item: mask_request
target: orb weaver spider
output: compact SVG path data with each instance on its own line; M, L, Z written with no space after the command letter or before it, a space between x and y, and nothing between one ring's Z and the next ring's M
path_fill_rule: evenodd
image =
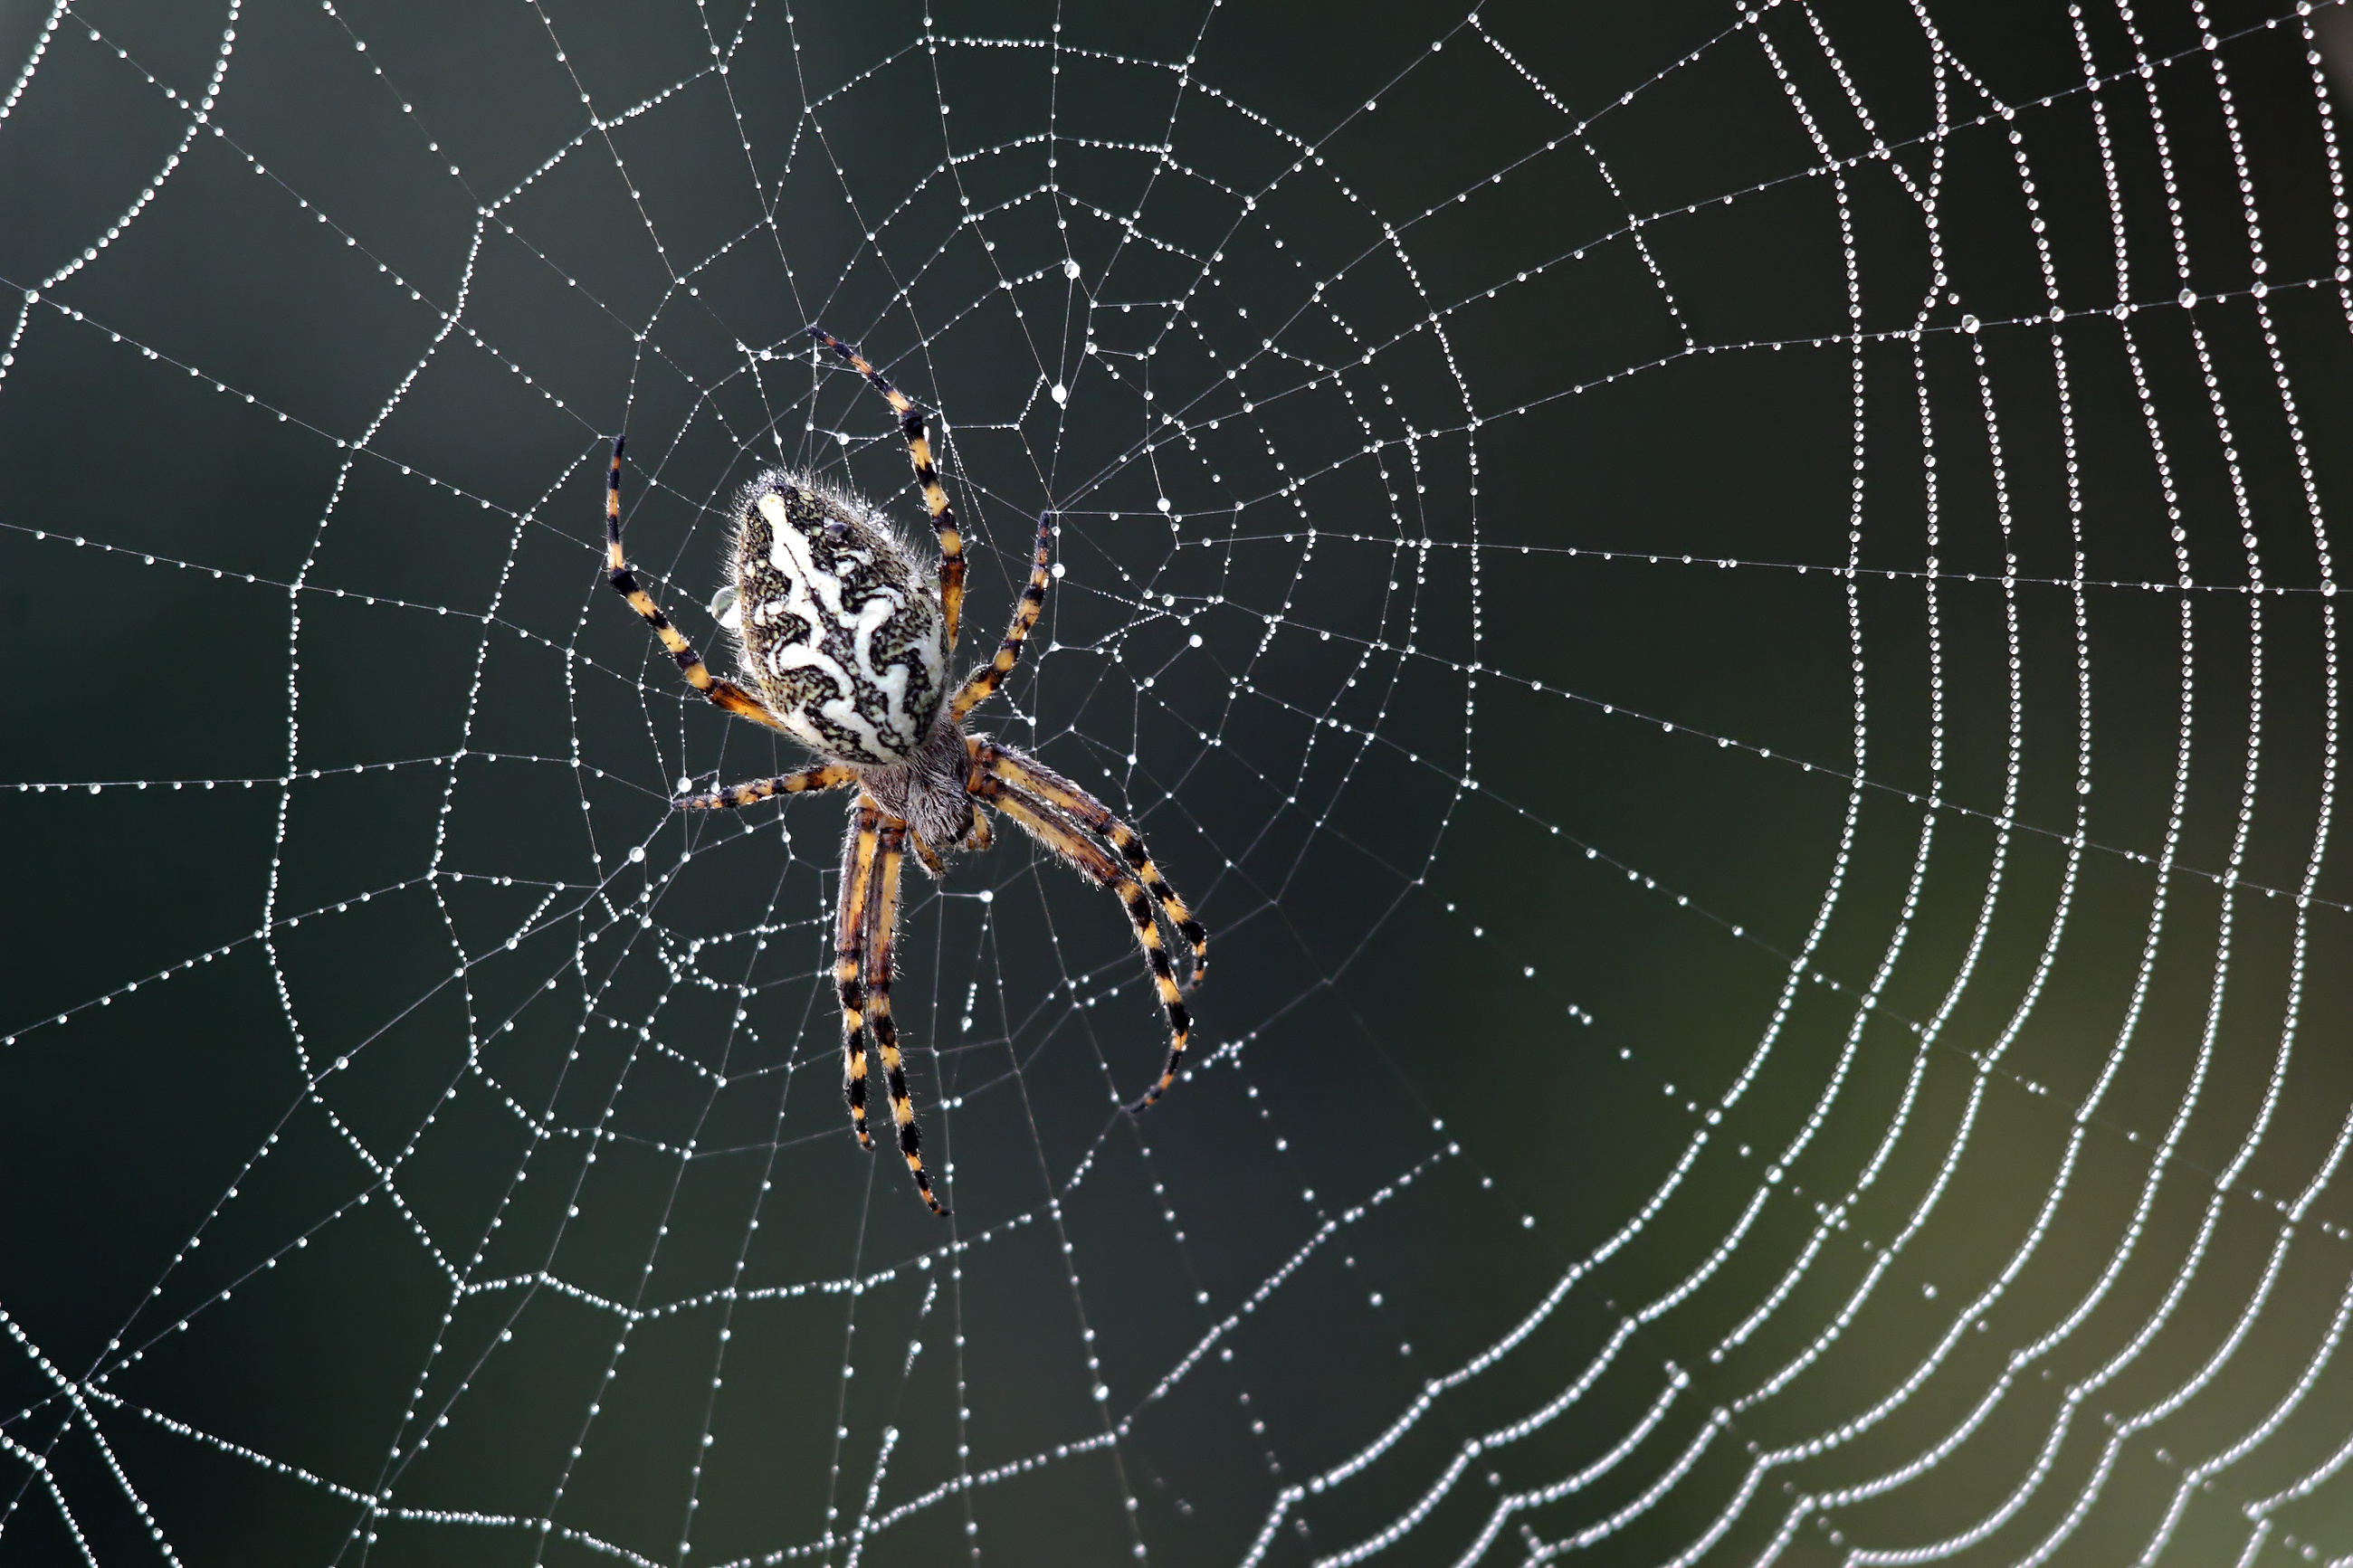
M1128 1110L1141 1113L1175 1082L1191 1026L1183 997L1205 975L1207 932L1161 875L1140 836L1092 795L1027 754L965 728L969 714L1004 684L1040 615L1052 576L1053 512L1039 515L1029 577L994 658L949 692L945 674L957 637L966 570L960 531L933 461L923 410L852 348L815 325L807 332L863 377L897 414L939 549L936 589L926 584L878 508L806 472L771 468L738 494L727 584L712 608L739 642L744 685L716 676L636 580L623 550L619 489L624 437L613 440L606 501L607 580L653 631L691 687L722 710L791 736L819 759L799 772L674 798L681 810L742 809L777 795L855 788L842 853L834 973L842 1021L844 1092L856 1138L868 1151L866 1036L884 1072L899 1146L922 1197L934 1214L945 1214L926 1170L890 1001L902 861L911 847L930 876L944 877L951 854L987 849L993 837L976 803L1010 819L1052 855L1122 900L1165 1009L1172 1039L1161 1075ZM1192 973L1180 988L1158 928L1163 917L1192 949Z

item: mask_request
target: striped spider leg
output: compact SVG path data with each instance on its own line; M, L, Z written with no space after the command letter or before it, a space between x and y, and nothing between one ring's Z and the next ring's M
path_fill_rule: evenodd
M691 641L679 632L635 579L623 549L620 507L620 472L626 437L617 436L613 441L607 476L606 508L607 576L611 586L639 615L674 660L686 680L711 702L727 711L780 731L786 727L758 700L733 681L712 676Z
M818 325L807 329L809 335L836 353L864 378L900 418L902 430L941 554L938 569L938 598L945 622L947 648L952 652L957 640L966 568L959 528L949 500L938 478L931 449L923 409L898 389L851 345L846 344Z
M1152 1087L1126 1109L1139 1113L1155 1103L1174 1083L1187 1048L1192 1019L1182 998L1206 972L1207 934L1158 871L1140 837L1085 791L1029 757L980 737L966 738L973 764L967 788L986 804L1010 818L1062 861L1101 887L1116 891L1125 909L1166 1013L1171 1041L1163 1071ZM1180 989L1155 920L1155 901L1193 950L1191 982ZM1107 837L1121 853L1115 859L1089 832Z
M935 1195L921 1154L921 1136L908 1089L890 996L894 963L894 940L903 849L910 829L905 822L885 816L880 822L866 948L865 1007L867 1026L884 1073L900 1150L923 1201L934 1215L948 1213Z
M866 1000L862 973L871 931L870 913L881 820L879 808L862 794L852 812L844 842L838 902L835 978L842 1027L843 1089L855 1136L862 1148L871 1151L873 1145L866 1120L867 1060L863 1042Z

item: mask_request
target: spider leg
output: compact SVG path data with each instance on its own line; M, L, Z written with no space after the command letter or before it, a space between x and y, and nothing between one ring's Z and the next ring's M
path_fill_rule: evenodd
M995 692L1013 669L1027 637L1040 615L1051 576L1053 514L1046 511L1039 516L1033 553L1033 568L999 647L990 663L974 673L950 700L950 713L959 721L975 707Z
M750 782L702 793L674 796L670 805L676 809L732 809L748 806L776 795L838 788L857 781L857 770L846 764L819 764L795 773Z
M920 858L929 875L935 879L943 879L946 874L946 866L937 852L910 828L908 835L908 843Z
M947 647L952 651L957 639L966 568L958 525L950 501L937 477L922 408L897 389L851 346L844 343L819 326L807 327L809 335L831 349L866 379L899 416L916 476L942 554L938 572L940 599L944 619Z
M1138 1113L1155 1102L1172 1084L1187 1048L1191 1022L1158 932L1151 899L1121 865L1059 810L1028 795L993 774L982 774L972 782L972 792L1008 816L1059 858L1103 887L1113 888L1124 905L1164 1005L1171 1033L1171 1045L1162 1075L1145 1095L1126 1109Z
M619 496L621 459L625 437L615 437L608 471L606 512L608 581L653 631L690 684L712 703L728 711L781 731L784 727L763 705L733 682L712 676L691 643L673 626L660 609L637 582L623 552Z
M920 1152L921 1139L905 1079L896 1028L890 1004L896 916L904 842L909 831L906 822L885 816L880 826L880 859L875 871L875 905L868 951L867 1018L884 1069L900 1149L924 1202L936 1215L948 1213L935 1196Z
M977 763L1027 794L1056 808L1109 841L1117 849L1192 949L1194 962L1191 974L1184 989L1188 993L1205 979L1207 932L1158 870L1140 835L1086 791L1026 754L982 739L967 737L967 750Z
M844 839L836 949L836 979L843 1028L843 1089L855 1133L862 1148L872 1150L866 1117L867 1058L862 1044L865 999L860 970L866 948L871 889L874 879L880 811L871 800L861 795Z
M993 845L993 833L984 814L975 813L972 827L965 837L961 847L974 852L985 852Z

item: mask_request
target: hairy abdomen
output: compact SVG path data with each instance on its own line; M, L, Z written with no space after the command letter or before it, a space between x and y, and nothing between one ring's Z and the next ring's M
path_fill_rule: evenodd
M731 562L744 674L789 732L823 755L883 767L911 760L930 738L944 696L945 649L941 612L931 590L884 526L844 499L797 476L773 472L746 489Z

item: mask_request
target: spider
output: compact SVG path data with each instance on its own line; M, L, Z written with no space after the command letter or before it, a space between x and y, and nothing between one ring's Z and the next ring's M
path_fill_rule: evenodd
M950 692L944 677L957 637L966 565L955 518L932 461L923 412L852 348L815 325L807 332L862 376L898 416L940 552L934 592L877 508L808 474L779 468L762 473L738 494L727 585L712 606L739 644L744 685L716 677L636 580L623 550L619 489L624 437L614 439L605 502L608 580L670 653L689 684L721 709L786 734L818 754L818 763L796 773L674 798L681 810L742 809L777 795L849 788L857 790L842 849L834 971L842 1019L844 1092L855 1137L868 1151L866 1034L884 1070L900 1150L926 1205L945 1215L924 1166L890 999L901 868L908 847L935 879L950 854L989 847L992 835L975 801L1012 820L1059 859L1122 899L1166 1012L1172 1040L1160 1078L1128 1110L1141 1113L1174 1083L1191 1025L1183 997L1205 974L1207 934L1158 870L1139 835L1090 794L1027 754L965 728L968 716L1006 681L1041 612L1051 577L1053 512L1039 517L1030 575L996 655ZM1194 954L1188 984L1179 989L1159 931L1155 903Z

